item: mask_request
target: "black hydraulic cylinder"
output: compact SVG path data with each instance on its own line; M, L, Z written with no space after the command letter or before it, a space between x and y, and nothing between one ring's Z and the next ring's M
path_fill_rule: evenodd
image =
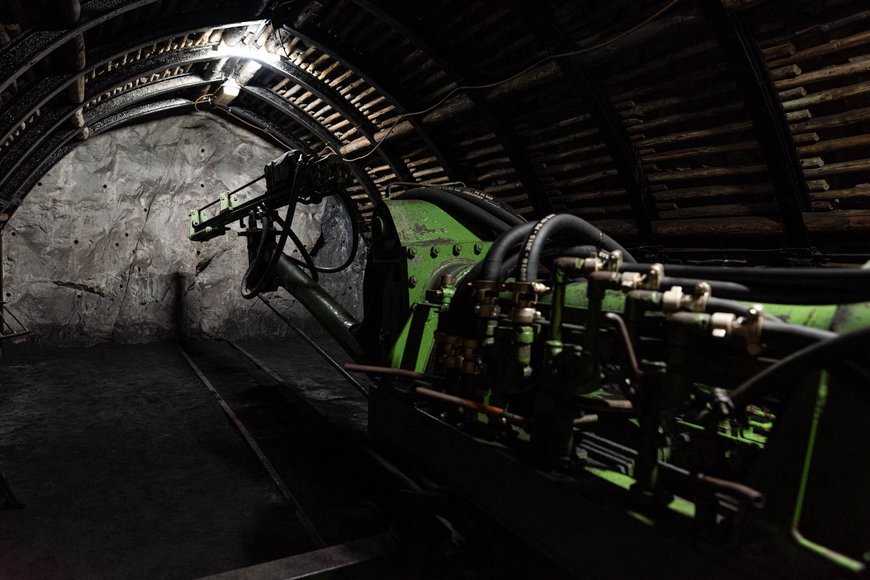
M367 361L365 350L355 336L354 331L361 323L288 257L282 254L277 263L275 272L280 284L305 307L355 361L362 362Z

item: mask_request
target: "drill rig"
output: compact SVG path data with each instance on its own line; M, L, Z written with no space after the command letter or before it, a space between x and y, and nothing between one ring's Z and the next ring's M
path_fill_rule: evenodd
M720 577L739 575L836 577L865 574L870 557L870 464L870 292L870 270L707 267L638 262L622 245L575 215L553 214L531 223L491 196L463 187L419 187L382 200L374 210L364 287L365 318L358 321L317 284L317 272L330 271L315 264L290 228L296 205L338 195L353 216L355 209L344 188L348 177L341 159L291 151L265 167L267 194L240 202L236 191L191 213L190 239L201 242L223 234L237 220L248 241L250 265L241 289L246 296L283 287L299 300L358 364L346 367L372 376L368 428L371 439L458 493L571 574L612 577L643 573ZM283 253L289 239L301 250L302 260Z

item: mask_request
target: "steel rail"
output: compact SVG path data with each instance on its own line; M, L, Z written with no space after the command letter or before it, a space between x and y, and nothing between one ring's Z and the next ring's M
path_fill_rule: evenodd
M232 422L263 466L278 489L294 508L294 513L314 544L318 547L326 547L326 543L311 521L298 501L292 493L271 462L257 443L244 424L191 357L180 345L179 348L180 353L200 381L214 396L224 412Z

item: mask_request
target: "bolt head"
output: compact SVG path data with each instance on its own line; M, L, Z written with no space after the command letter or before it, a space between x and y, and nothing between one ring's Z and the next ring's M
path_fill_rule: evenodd
M415 276L411 276L408 281L409 287L414 288L418 283L418 278Z
M434 258L438 257L439 253L439 250L437 246L433 246L430 251L430 255L433 259Z
M462 246L459 244L455 244L453 247L453 254L457 256L461 254L462 250Z

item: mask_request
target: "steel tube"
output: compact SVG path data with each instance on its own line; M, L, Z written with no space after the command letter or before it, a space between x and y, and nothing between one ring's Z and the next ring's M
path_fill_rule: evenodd
M301 303L330 334L354 360L360 361L368 359L364 349L355 336L353 331L361 324L339 303L295 264L290 258L282 254L277 262L275 271L280 284Z

